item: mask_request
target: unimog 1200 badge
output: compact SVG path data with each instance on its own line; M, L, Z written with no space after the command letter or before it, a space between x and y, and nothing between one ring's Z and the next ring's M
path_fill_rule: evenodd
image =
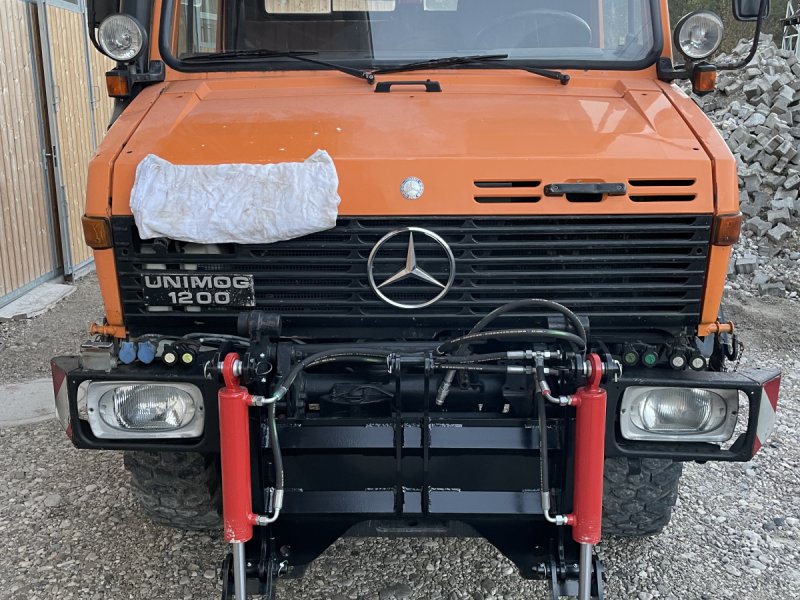
M145 303L151 306L168 306L172 305L189 306L235 306L250 307L255 306L254 282L252 274L194 274L163 272L143 275L143 292Z

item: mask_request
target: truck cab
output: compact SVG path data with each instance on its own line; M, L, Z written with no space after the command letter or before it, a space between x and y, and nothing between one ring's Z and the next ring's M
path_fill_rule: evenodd
M222 529L233 550L223 563L223 597L272 596L279 577L296 577L333 542L345 535L483 536L514 562L522 577L550 581L552 597L602 598L602 568L592 552L602 532L625 536L653 535L668 523L684 461L749 461L769 434L777 404L780 372L734 368L740 345L721 305L729 258L741 225L735 159L706 116L675 82L684 79L697 94L712 92L717 68L708 60L722 40L722 20L706 10L690 14L671 33L666 0L160 0L123 3L95 0L89 7L89 38L118 65L107 74L109 94L116 98L115 119L91 163L84 229L93 251L106 313L78 354L52 359L58 417L77 448L122 450L141 508L157 521L177 527ZM328 169L323 209L285 175L322 163ZM768 2L737 2L736 17L761 22Z

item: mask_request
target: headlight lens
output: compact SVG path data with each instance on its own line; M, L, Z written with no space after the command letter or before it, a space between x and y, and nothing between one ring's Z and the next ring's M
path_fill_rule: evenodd
M196 386L188 384L164 384L157 382L91 382L88 388L88 412L90 425L95 436L102 438L174 438L197 437L202 434L204 422L202 394Z
M129 62L139 57L145 47L146 34L141 24L131 16L122 14L109 15L102 21L97 32L97 42L109 57L119 62Z
M715 52L721 45L724 32L723 22L719 16L709 11L697 11L682 18L676 27L674 38L675 44L683 55L692 60L699 60L707 58Z
M110 426L125 430L145 431L150 430L175 430L190 422L194 417L195 411L193 399L186 391L171 386L146 384L123 386L107 392L100 398L98 408L102 419Z
M727 441L731 436L736 424L738 412L738 390L716 390L697 388L641 387L630 387L625 390L620 410L622 437L633 440L672 441Z

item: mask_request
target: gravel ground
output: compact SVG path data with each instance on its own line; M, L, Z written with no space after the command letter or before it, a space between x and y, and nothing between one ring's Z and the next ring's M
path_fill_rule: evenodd
M58 304L56 308L36 318L29 320L12 321L0 324L0 384L23 381L50 375L49 361L52 356L77 353L81 343L87 339L90 324L103 318L103 309L98 289L97 276L93 273L81 279L76 286L77 290Z
M795 341L800 333L800 306L785 300L764 300L741 295L729 299L729 314L738 324L748 349L741 365L781 365L785 373L777 427L769 443L752 463L687 465L679 501L671 526L659 537L636 541L606 539L601 549L609 576L607 599L713 600L727 598L762 600L800 598L800 447L797 443L800 360L795 359ZM226 550L216 535L180 532L152 525L137 512L119 453L74 450L54 421L36 425L0 430L0 597L29 600L62 599L132 599L217 598L219 591L214 568ZM502 599L545 598L545 587L521 580L509 563L485 542L469 540L388 540L340 540L311 568L304 580L282 583L280 600ZM85 337L87 324L101 314L94 279L80 281L77 292L51 312L32 321L0 325L0 381L6 382L37 377L47 373L47 359L55 352L74 352Z

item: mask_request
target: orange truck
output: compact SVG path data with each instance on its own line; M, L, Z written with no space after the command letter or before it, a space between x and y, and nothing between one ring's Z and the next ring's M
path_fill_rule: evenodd
M712 91L720 67L707 60L722 42L722 19L709 11L690 13L670 32L667 0L88 0L88 29L93 44L117 64L107 75L108 93L116 99L115 119L90 166L84 232L94 256L106 313L78 354L52 359L59 420L77 448L122 450L136 499L154 521L176 527L220 529L232 548L221 567L223 598L273 597L277 578L301 576L308 565L341 536L476 536L486 538L515 564L523 578L549 581L551 597L603 598L602 567L592 551L602 535L643 536L658 533L669 522L684 461L750 461L775 421L780 372L738 368L735 326L722 317L721 302L730 254L741 228L735 159L708 119L673 82L685 79L698 95ZM768 1L733 2L735 17L761 25Z

